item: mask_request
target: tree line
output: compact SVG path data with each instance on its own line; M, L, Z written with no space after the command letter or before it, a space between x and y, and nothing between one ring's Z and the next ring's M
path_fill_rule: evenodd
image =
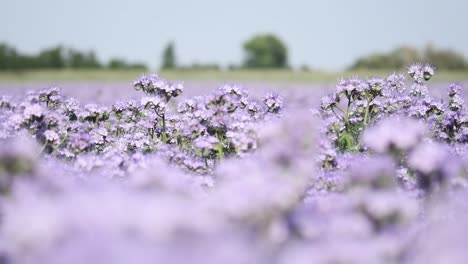
M438 49L431 45L427 45L423 50L419 50L413 47L406 46L400 47L387 53L376 53L359 58L350 68L351 70L362 69L380 69L384 70L393 69L401 69L415 62L421 62L430 63L440 70L468 70L468 63L464 56L461 54L449 49Z
M9 70L16 71L21 70L44 69L64 69L68 68L73 69L98 69L102 68L117 69L147 69L146 65L139 63L129 63L123 59L115 58L111 59L108 63L103 63L98 59L93 51L81 51L71 48L67 48L59 45L54 47L45 49L36 54L25 54L20 52L15 48L5 43L0 43L0 70Z
M461 53L448 49L439 49L429 44L422 50L412 47L404 46L387 53L380 53L368 55L357 59L355 63L348 68L348 70L395 70L402 69L416 62L425 62L433 65L440 70L468 70L468 62ZM282 40L272 34L256 35L244 43L243 47L245 55L242 65L229 65L228 69L251 68L270 68L289 68L288 63L288 51L287 47ZM174 45L173 43L169 43L163 53L162 60L162 69L219 69L220 67L215 64L210 64L202 65L196 64L184 67L177 64ZM304 65L300 70L309 71L308 67Z
M245 53L245 59L241 65L232 64L228 66L228 69L232 70L244 68L270 68L289 68L288 63L288 51L287 47L281 39L271 34L260 34L262 35L257 35L247 41L242 45ZM164 49L162 55L162 61L161 68L166 69L213 70L218 70L222 68L218 64L214 63L203 64L199 63L194 63L190 65L179 65L177 62L174 43L170 42Z
M69 68L74 69L96 69L100 68L119 69L147 69L146 65L139 63L129 63L122 59L112 59L106 64L99 61L93 51L84 52L69 48L58 46L43 50L35 55L22 54L9 45L0 43L0 70L44 69L42 68L57 69ZM438 49L428 44L422 51L412 47L404 46L387 53L376 53L359 58L347 69L352 70L360 69L369 70L392 70L401 69L415 62L426 62L430 63L440 70L468 70L468 63L462 54L449 49ZM240 65L230 64L228 69L232 70L239 69L289 69L288 58L288 47L280 38L272 34L259 34L243 43L244 59ZM216 63L205 64L201 63L194 63L190 65L178 65L174 42L169 42L163 50L161 58L161 69L198 70L218 70L222 68ZM308 67L304 66L300 68L307 71Z

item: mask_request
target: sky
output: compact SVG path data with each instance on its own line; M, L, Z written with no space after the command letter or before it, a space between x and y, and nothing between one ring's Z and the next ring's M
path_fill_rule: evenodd
M101 60L106 61L113 57L120 57L133 62L142 62L154 68L160 66L162 50L169 41L174 41L178 62L182 64L201 63L218 63L224 66L241 63L244 55L242 44L257 33L273 33L282 39L289 47L289 62L294 68L305 64L312 68L332 71L344 69L360 56L375 52L386 52L402 45L410 45L421 48L430 43L437 47L454 49L468 57L468 1L464 0L273 0L170 0L166 1L134 0L0 0L0 42L6 42L16 47L20 52L31 53L59 44L83 50L94 50Z

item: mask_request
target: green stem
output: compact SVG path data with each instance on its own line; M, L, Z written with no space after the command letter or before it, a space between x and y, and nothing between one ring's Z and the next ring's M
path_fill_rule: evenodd
M350 107L352 102L351 103L351 99L348 99L347 110L346 108L345 118L345 122L346 130L348 130L349 116Z
M345 111L337 105L335 107L339 110L344 114L345 114Z
M164 143L167 143L166 125L165 114L163 114L162 117L162 139Z
M45 143L41 148L38 154L39 157L43 152L47 146L48 144L47 140L46 139Z
M337 114L336 113L332 107L331 110L336 117L340 120L343 118L341 117Z
M364 126L367 126L369 115L370 101L368 97L367 99L367 103L365 111L364 122Z
M219 142L218 143L217 145L218 157L220 160L224 158L223 141L221 137L218 132L216 134Z

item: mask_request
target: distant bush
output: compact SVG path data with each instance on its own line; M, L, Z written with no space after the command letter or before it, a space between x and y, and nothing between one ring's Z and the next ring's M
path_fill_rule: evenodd
M350 68L351 70L362 69L401 69L410 64L416 62L429 62L440 70L464 70L468 69L468 64L465 58L460 54L454 51L446 49L437 49L429 45L422 51L412 47L401 47L385 54L381 53L372 54L358 59Z
M96 57L94 52L93 51L85 52L81 52L76 50L70 49L68 52L67 59L66 57L67 63L67 67L72 68L101 68L102 64L100 63Z
M146 65L137 63L131 64L127 63L125 60L116 58L111 60L110 61L107 66L107 68L112 69L138 69L145 70L147 69Z
M215 63L193 63L193 64L186 66L179 66L178 69L185 70L219 70L221 69L220 65L219 65Z
M454 70L463 70L468 69L468 63L464 56L452 50L447 49L445 50L438 50L432 47L433 46L428 46L424 52L424 61L430 62L434 65L439 69Z

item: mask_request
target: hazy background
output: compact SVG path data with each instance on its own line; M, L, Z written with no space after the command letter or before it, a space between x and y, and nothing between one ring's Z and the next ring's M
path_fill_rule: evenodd
M351 65L358 57L375 52L387 52L401 45L409 45L420 49L430 43L437 47L452 49L468 57L468 3L463 0L430 1L416 0L409 1L399 0L329 0L325 1L305 0L280 1L276 0L241 0L231 1L209 0L187 1L178 0L156 1L83 0L79 1L55 0L1 0L0 42L5 42L26 53L36 53L43 49L60 44L80 50L94 50L100 60L106 61L113 57L144 63L154 69L160 67L162 50L169 41L174 41L177 59L180 64L203 63L217 63L224 67L230 64L240 64L244 56L241 44L257 33L273 33L283 40L289 51L289 64L296 68L306 64L313 69L340 71Z

